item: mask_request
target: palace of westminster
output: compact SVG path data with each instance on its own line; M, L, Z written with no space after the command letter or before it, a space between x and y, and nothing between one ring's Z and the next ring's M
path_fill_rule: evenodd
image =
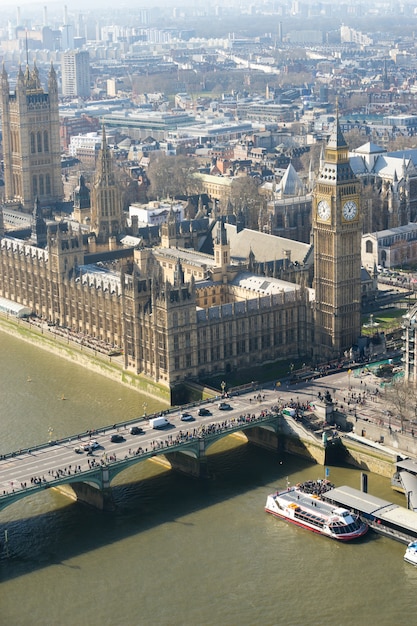
M126 368L171 388L183 382L285 359L300 359L317 363L339 357L357 343L361 328L361 248L362 218L359 183L349 165L348 148L337 120L328 141L313 192L311 254L290 273L276 270L255 272L253 254L245 262L236 260L231 253L229 226L222 218L190 220L185 228L171 208L166 222L161 225L158 246L126 245L126 223L112 157L104 129L91 195L82 178L75 193L72 219L45 223L41 206L50 206L63 198L60 156L57 79L52 65L46 93L42 87L35 67L19 73L14 92L10 92L7 74L3 68L1 90L6 206L32 212L30 237L24 239L7 235L0 210L0 296L29 308L34 315L80 334L96 338L123 350ZM285 240L275 237L278 247L275 258L280 258ZM272 235L265 235L270 246Z

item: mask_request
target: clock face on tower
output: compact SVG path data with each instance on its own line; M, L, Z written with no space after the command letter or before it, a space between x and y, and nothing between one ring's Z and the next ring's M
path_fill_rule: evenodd
M317 206L317 210L318 216L321 220L326 221L330 218L331 213L331 209L329 203L325 200L321 200L318 204Z
M354 201L350 200L350 201L345 202L343 206L343 216L346 221L350 221L354 220L357 214L358 209L356 204Z

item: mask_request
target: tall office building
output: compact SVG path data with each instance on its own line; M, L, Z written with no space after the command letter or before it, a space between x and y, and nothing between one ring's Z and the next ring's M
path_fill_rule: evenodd
M42 205L52 206L63 199L59 126L58 93L56 74L52 64L48 79L48 93L45 92L41 85L36 64L31 73L28 66L24 74L19 68L15 92L10 94L7 71L3 68L1 78L2 123L5 191L6 201L18 203L27 211L32 211L37 197Z
M90 59L88 51L79 51L71 50L63 53L61 59L62 85L62 93L64 97L77 97L88 98L90 95Z

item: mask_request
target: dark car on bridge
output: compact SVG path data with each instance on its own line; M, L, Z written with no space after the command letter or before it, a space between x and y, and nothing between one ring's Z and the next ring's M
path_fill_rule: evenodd
M181 414L181 421L195 421L195 419L192 414L188 413L189 412L185 412Z
M219 410L231 410L232 408L230 404L225 402L220 402L218 406Z
M202 407L200 409L199 407L198 414L200 416L208 416L212 415L211 411L206 408Z
M144 432L145 432L143 428L136 426L134 426L130 428L130 434L135 435L144 434Z
M120 443L124 441L125 441L125 439L122 435L118 434L114 434L110 437L110 441L114 443Z

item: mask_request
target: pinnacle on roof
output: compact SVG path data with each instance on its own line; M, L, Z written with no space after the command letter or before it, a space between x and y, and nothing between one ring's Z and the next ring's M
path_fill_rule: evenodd
M219 225L217 232L217 244L223 245L227 245L228 241L227 240L227 234L224 222L224 220L220 218L218 221Z
M286 196L295 196L300 194L305 193L305 187L292 164L290 163L287 168L281 181L279 185L279 188L282 194Z

